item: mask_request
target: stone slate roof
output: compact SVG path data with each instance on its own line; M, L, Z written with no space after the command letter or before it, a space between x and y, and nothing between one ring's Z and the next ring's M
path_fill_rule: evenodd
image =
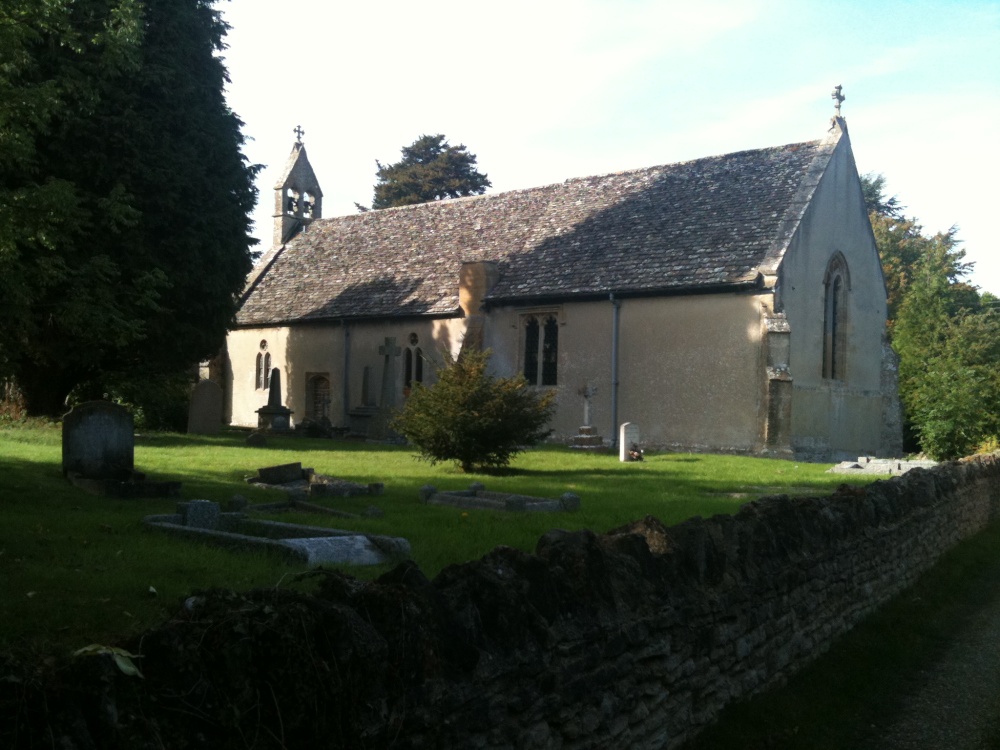
M498 263L499 280L486 299L488 303L566 300L618 294L635 295L732 288L756 283L763 271L773 272L839 139L839 132L824 140L715 156L682 163L576 179L548 186L315 220L304 233L264 259L267 264L249 288L236 323L248 326L300 321L404 315L450 315L458 312L458 279L462 262L488 260Z

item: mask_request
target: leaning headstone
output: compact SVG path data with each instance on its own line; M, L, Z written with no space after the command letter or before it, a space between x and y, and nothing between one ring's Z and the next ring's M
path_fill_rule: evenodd
M621 462L627 462L636 460L633 456L633 450L639 450L640 434L638 424L627 422L620 425L619 438L619 458Z
M210 380L202 380L196 384L191 395L189 410L187 430L188 434L201 434L210 435L218 433L221 427L223 410L223 396L221 386Z
M63 419L62 448L62 466L64 476L72 473L93 479L124 479L130 477L134 469L134 424L132 415L122 406L106 401L90 401L79 405L66 414Z

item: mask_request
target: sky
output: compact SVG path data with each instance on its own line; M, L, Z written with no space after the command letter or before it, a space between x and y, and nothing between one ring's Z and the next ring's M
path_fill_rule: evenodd
M247 158L264 166L256 181L260 194L254 233L265 251L270 244L273 189L295 140L294 127L302 126L306 149L323 191L323 216L356 213L355 202L371 205L377 160L388 165L421 135L444 134L452 145L465 144L492 183L491 193L561 182L569 178L677 162L699 157L823 138L834 113L833 86L841 84L845 98L842 107L859 171L884 174L888 189L929 234L958 226L958 237L975 267L970 281L1000 296L1000 248L992 225L1000 197L996 179L1000 172L1000 0L684 0L363 0L235 0L218 5L231 29L225 56L230 75L228 103L244 122Z

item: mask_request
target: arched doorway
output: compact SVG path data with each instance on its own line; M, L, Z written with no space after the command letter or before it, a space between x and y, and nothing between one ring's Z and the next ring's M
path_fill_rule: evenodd
M307 381L306 392L306 417L316 422L330 421L330 382L328 377L323 374L310 375Z

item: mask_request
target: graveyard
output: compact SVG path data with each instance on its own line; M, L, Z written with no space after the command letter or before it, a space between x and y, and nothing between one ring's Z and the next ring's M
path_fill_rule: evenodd
M178 501L209 500L228 510L235 496L266 510L253 513L256 519L407 539L413 559L429 578L451 564L477 559L500 544L529 552L550 528L604 531L652 513L668 525L692 516L729 513L758 496L777 493L824 494L845 481L863 483L872 479L828 475L828 466L730 456L649 453L642 462L621 462L617 454L583 452L561 446L545 446L518 456L509 471L491 475L468 475L450 465L420 462L409 448L355 441L269 436L266 448L247 447L245 431L225 430L212 434L137 433L134 437L134 467L149 482L180 483L180 497L123 497L93 494L67 481L62 468L62 430L58 424L0 429L5 471L2 493L8 533L0 551L0 646L69 649L95 642L110 642L138 632L176 613L177 604L196 589L215 587L243 589L287 583L309 567L258 551L220 548L147 530L141 522L148 516L176 514ZM380 495L308 496L308 503L331 510L327 514L289 507L289 493L252 480L260 468L295 463L359 487L382 484ZM556 504L567 493L580 497L576 511L520 512L424 501L420 489L430 485L439 493L467 493L473 481L504 497L543 498ZM390 570L392 562L379 565L342 567L356 577L370 580Z
M136 644L141 633L159 633L158 639L180 637L169 623L223 616L220 606L248 612L271 612L262 602L285 602L283 618L307 617L303 603L311 592L358 589L349 581L394 580L419 568L429 579L491 553L495 561L532 550L553 529L606 531L651 514L670 525L694 516L728 515L761 496L790 495L801 498L827 496L842 484L864 485L876 478L872 473L835 474L828 465L730 456L645 452L640 460L622 461L619 454L545 445L518 456L508 471L471 476L452 466L418 461L407 446L269 435L265 447L248 446L246 431L223 430L207 434L135 433L129 475L179 488L180 497L96 493L69 481L64 474L63 429L56 423L0 429L5 468L2 496L7 531L0 546L0 664L23 664L39 658L58 665L84 646L109 653L120 644ZM963 612L951 600L983 589L985 580L998 566L995 529L947 557L936 581L860 626L788 687L739 706L696 747L741 747L748 730L775 742L765 716L813 714L810 746L837 747L853 724L842 720L830 731L838 715L862 722L875 711L889 710L883 684L895 669L903 681L921 661L913 654L933 655L944 633ZM215 503L221 515L249 512L255 522L326 528L407 540L411 562L397 568L396 561L367 566L325 565L318 570L304 560L239 546L219 547L149 529L142 519L204 514ZM844 690L843 708L816 714L815 706L822 700L810 683L829 685L832 680ZM953 608L940 615L928 603L943 598ZM813 742L813 736L830 738L831 744Z

